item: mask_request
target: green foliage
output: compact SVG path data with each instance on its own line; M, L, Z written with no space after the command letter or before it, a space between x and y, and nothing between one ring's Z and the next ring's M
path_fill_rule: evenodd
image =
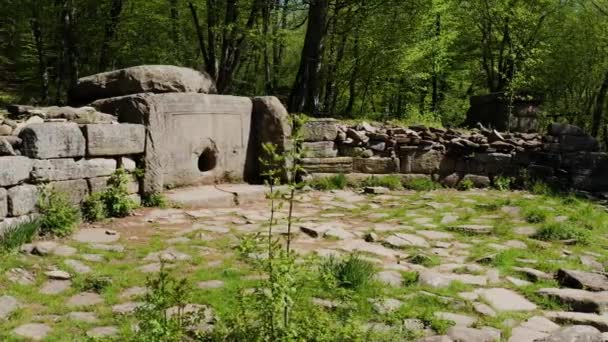
M362 187L383 187L387 188L391 190L399 190L403 189L401 178L397 175L388 175L384 176L372 176L362 181L361 184Z
M407 258L408 262L412 263L413 264L421 265L427 267L431 267L436 266L440 264L440 260L437 256L417 253Z
M133 210L137 208L137 204L129 196L127 188L128 182L130 181L128 173L124 169L120 168L110 177L107 184L108 186L101 195L101 200L103 201L108 216L113 217L125 217L132 214Z
M591 240L591 231L584 228L580 228L569 222L551 222L543 225L534 236L534 238L545 241L552 241L573 240L575 243L584 245L589 243Z
M145 207L150 207L167 208L168 206L168 200L164 197L162 193L154 193L143 196L142 201L142 205Z
M467 191L473 189L475 186L472 180L468 179L464 179L457 184L457 189L460 191Z
M40 233L44 235L49 235L61 237L69 235L76 227L80 220L79 209L71 203L66 195L51 188L47 188L42 191L38 204L41 215L40 222Z
M95 222L103 220L107 217L107 212L105 204L103 198L102 193L93 193L86 198L83 202L81 208L84 221Z
M364 288L370 284L376 272L374 265L370 262L363 259L360 255L353 253L344 258L340 259L333 256L328 257L321 265L320 272L326 283L334 284L338 287L354 290L358 290Z
M82 291L87 292L102 293L104 290L112 285L112 279L106 276L92 275L87 275L82 281L79 287Z
M429 178L423 177L425 178L415 178L409 179L403 182L403 186L405 189L417 191L429 191L436 190L441 188L440 184L434 181Z
M542 195L551 195L555 194L555 192L553 188L548 184L544 182L542 182L538 181L534 183L530 189L530 190L533 194Z
M515 184L515 180L514 179L510 177L499 176L493 179L493 187L498 190L501 191L506 191L511 190L514 184Z
M187 336L189 327L200 321L202 313L197 311L193 312L185 312L184 309L188 303L188 295L190 292L186 279L178 280L167 271L163 263L161 263L161 268L159 273L154 277L149 278L146 285L147 291L143 299L143 304L135 310L135 316L139 323L139 330L132 340L146 342L171 342L180 341Z
M537 208L531 207L533 208L528 208L524 211L523 215L527 222L532 223L542 223L546 221L548 217L548 213L544 210Z
M14 250L18 248L24 244L31 242L34 237L38 232L40 225L39 220L33 219L35 220L30 220L10 226L4 232L0 234L0 251L4 251L6 252Z
M315 189L324 191L338 189L345 189L348 185L348 180L344 174L331 175L333 176L316 178L307 183Z

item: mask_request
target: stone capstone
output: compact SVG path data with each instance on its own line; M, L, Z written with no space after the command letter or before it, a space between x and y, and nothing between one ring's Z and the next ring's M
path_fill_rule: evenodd
M87 156L105 156L124 155L139 154L144 152L145 144L145 126L137 124L124 124L117 124L119 125L100 124L84 125L83 132L86 139L86 152Z
M19 136L22 140L22 151L25 156L37 159L65 158L70 157L84 157L86 142L84 136L76 123L41 123L39 124L31 124L26 127L20 132Z
M80 78L76 86L70 93L70 101L80 103L87 103L100 99L142 93L173 93L177 92L186 93L216 93L214 81L208 75L192 69L167 65L142 65L98 74Z

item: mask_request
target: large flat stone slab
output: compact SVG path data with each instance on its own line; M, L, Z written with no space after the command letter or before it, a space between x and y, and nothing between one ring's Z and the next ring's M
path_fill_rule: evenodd
M223 184L215 186L204 186L176 189L165 193L165 197L172 203L174 203L184 208L212 208L231 207L264 200L265 196L269 189L265 186L242 184Z
M120 235L115 232L109 231L105 229L95 228L91 228L87 229L81 229L76 232L72 237L74 240L85 243L100 243L104 244L107 243L111 243L119 240Z
M588 325L593 326L603 332L608 332L608 317L603 315L599 315L588 313L573 312L557 311L548 311L544 313L544 316L553 321L559 324L568 325Z
M75 180L85 178L90 178L108 176L112 175L116 171L117 163L115 159L106 159L100 158L75 160L70 158L68 159L35 160L33 165L32 178L36 181L54 181Z
M485 289L480 291L481 298L497 311L501 312L510 311L531 311L536 310L537 306L533 303L514 291L502 288L493 288L491 289Z

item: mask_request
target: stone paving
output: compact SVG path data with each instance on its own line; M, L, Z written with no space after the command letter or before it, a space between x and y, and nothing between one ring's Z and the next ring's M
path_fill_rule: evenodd
M404 311L413 296L432 296L445 299L448 304L433 314L436 319L450 322L451 327L440 335L420 317L410 317L402 321L404 327L418 331L419 341L576 341L571 336L587 336L586 341L608 341L608 279L603 271L607 253L561 242L548 243L530 238L539 226L526 222L517 204L538 199L530 194L487 191L458 192L445 190L425 193L403 192L369 195L352 191L306 192L298 196L294 211L293 247L302 257L311 255L326 256L357 252L377 265L376 279L387 288L379 298L368 298L368 304L374 313L365 325L372 329L392 328L383 317ZM5 257L0 262L0 340L70 341L95 337L119 337L137 323L132 316L146 292L146 277L159 271L162 259L169 269L189 278L193 285L193 308L202 306L211 311L244 289L252 289L264 278L236 254L243 237L267 231L268 204L264 201L231 208L142 209L132 217L84 226L70 238L51 241L39 241L23 246L21 253ZM341 305L330 298L314 298L312 302L329 310ZM279 221L274 231L283 238L287 233L286 223ZM509 199L514 201L489 210L483 209L487 204ZM108 280L108 286L98 291L93 285L101 277ZM276 214L280 220L287 216L285 207ZM263 253L252 252L250 258L263 257ZM606 236L597 236L604 244Z

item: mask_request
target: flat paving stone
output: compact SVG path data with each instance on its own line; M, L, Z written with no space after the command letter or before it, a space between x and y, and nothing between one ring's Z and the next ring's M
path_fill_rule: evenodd
M70 288L72 283L70 280L49 280L42 284L40 289L40 293L48 295L56 295L64 292Z
M573 311L583 312L600 313L598 314L608 313L608 292L604 291L600 292L595 292L577 289L557 288L544 288L537 291L538 294L556 299L562 303L570 306Z
M70 246L64 245L58 245L52 252L54 255L66 257L72 256L76 254L77 254L78 250L75 248Z
M491 234L493 230L493 226L486 225L470 224L468 225L461 225L453 226L449 227L449 229L467 234L474 234L472 235L478 234L482 235Z
M55 270L51 271L48 271L44 273L49 279L60 280L67 280L71 279L71 275L67 272L59 270Z
M128 302L124 303L118 304L112 306L112 312L116 314L130 314L136 311L136 309L143 305L143 303L141 302Z
M453 238L453 234L445 232L428 230L417 230L415 233L424 237L430 240L448 240Z
M0 320L5 319L13 312L19 308L21 307L21 305L19 301L15 298L11 296L5 295L0 297Z
M95 313L89 312L71 312L67 314L67 317L72 320L77 321L88 323L95 323L99 321L99 320Z
M111 326L106 326L102 327L98 327L88 330L86 333L87 336L93 338L99 338L116 336L117 335L119 331L117 327Z
M598 315L590 313L573 312L559 311L544 311L544 316L550 320L558 324L567 325L589 325L595 327L603 332L608 332L608 317L603 315Z
M142 296L147 293L147 289L143 287L132 287L127 289L120 293L119 298L124 299L128 299L136 297Z
M35 276L29 271L25 269L21 268L14 268L6 271L6 276L9 281L22 285L32 285L35 281Z
M465 327L469 327L473 325L477 320L476 318L470 316L459 314L452 313L448 312L435 312L435 317L445 320L449 321L454 322L455 326Z
M398 287L402 286L404 280L400 272L394 271L389 271L382 271L376 274L376 279L381 282L387 285Z
M572 288L593 291L608 291L608 278L605 274L599 273L581 271L577 270L559 269L556 277L560 285Z
M106 229L96 228L79 229L71 238L77 241L84 243L105 244L115 242L120 239L120 234L110 231Z
M88 266L81 262L77 260L71 259L66 259L63 263L70 267L73 271L79 274L86 274L92 272L92 269Z
M199 282L197 285L198 288L205 289L211 289L220 288L224 286L224 282L220 280L209 280L207 281Z
M84 292L75 295L68 299L66 304L70 307L83 307L95 305L103 303L104 301L102 297L99 294L90 292Z
M512 311L533 311L537 309L536 305L514 291L502 288L492 288L490 289L484 289L480 291L481 298L485 301L494 309L499 312Z
M43 340L48 334L52 329L48 325L39 323L29 323L20 326L16 328L13 332L14 334L31 340L38 341Z

